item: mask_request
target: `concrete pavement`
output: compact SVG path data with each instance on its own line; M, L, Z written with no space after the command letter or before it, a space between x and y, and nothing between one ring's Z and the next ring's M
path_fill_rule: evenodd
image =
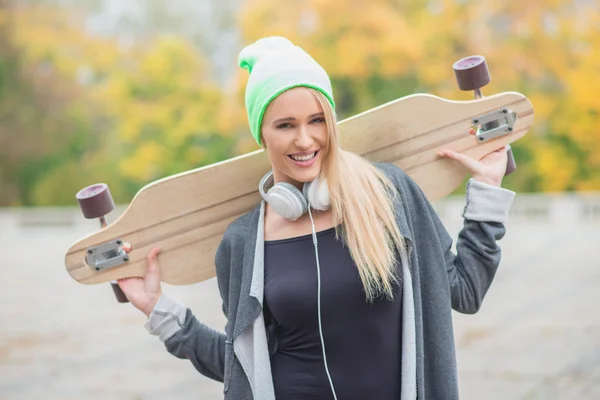
M157 338L147 334L143 326L146 318L130 305L115 303L110 285L84 286L73 281L64 270L63 254L76 238L98 229L96 221L82 221L77 209L40 211L0 210L0 387L0 399L106 399L117 400L190 399L220 399L222 385L199 375L187 360L179 360L168 354ZM600 195L583 199L520 196L512 214L506 237L502 240L503 262L480 312L475 315L455 315L461 399L600 399L600 258L597 253L600 239ZM165 292L191 306L198 318L216 329L223 329L224 321L215 279L187 287L164 286ZM461 225L461 198L435 204L454 238Z

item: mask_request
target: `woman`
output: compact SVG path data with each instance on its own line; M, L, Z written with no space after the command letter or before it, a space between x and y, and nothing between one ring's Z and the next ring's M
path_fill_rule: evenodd
M457 376L451 312L476 313L489 287L500 262L500 250L496 242L505 234L504 224L515 193L500 187L507 160L504 148L477 161L451 151L439 152L461 163L473 174L467 185L464 228L460 231L456 254L451 251L452 240L418 186L400 168L384 163L372 163L339 148L330 80L324 70L303 50L281 37L268 37L251 44L240 53L240 66L250 71L246 92L246 104L251 131L270 159L272 170L259 184L264 201L252 211L233 222L222 237L215 259L218 284L227 321L225 332L218 332L199 322L189 309L161 292L156 248L149 253L146 277L118 281L131 303L149 317L146 326L149 332L160 337L170 354L189 360L201 374L224 383L225 399L458 399Z

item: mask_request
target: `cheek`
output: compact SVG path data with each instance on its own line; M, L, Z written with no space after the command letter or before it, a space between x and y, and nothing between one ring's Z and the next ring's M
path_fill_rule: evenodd
M327 135L327 127L325 123L315 123L317 124L312 124L311 127L315 133L315 134L321 138Z
M270 132L263 140L264 146L270 160L275 163L279 161L284 154L285 156L286 147L281 137L275 139Z
M313 137L318 141L321 146L325 146L327 144L328 134L327 128L325 124L320 124L315 126L315 131Z
M264 134L265 141L264 142L269 150L270 150L274 153L279 153L284 152L288 150L294 137L293 132L289 131L281 130L274 130L272 131L266 131Z

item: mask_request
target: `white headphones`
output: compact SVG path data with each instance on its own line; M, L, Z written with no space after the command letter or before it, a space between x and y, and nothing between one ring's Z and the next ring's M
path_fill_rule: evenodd
M287 182L280 182L273 184L273 172L269 171L261 180L259 186L259 191L263 199L280 215L290 220L294 221L308 211L309 206L317 210L326 211L330 206L330 200L329 191L326 180L318 177L313 181L305 183L301 191L293 185ZM266 193L265 192L265 184L273 185Z

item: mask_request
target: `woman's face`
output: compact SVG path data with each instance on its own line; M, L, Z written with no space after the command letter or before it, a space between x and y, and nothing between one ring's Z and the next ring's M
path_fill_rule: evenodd
M264 115L262 125L262 140L272 165L273 173L275 182L285 181L293 184L299 188L306 182L314 180L320 173L323 160L323 155L327 142L327 128L322 107L315 97L307 88L297 87L284 92L270 103Z

